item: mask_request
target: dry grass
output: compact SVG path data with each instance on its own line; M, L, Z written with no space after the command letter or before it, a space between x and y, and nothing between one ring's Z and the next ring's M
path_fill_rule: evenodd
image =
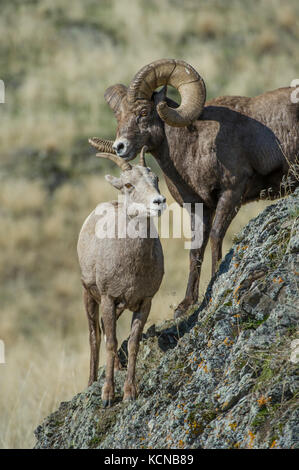
M196 67L206 80L209 97L226 94L254 95L269 89L288 85L298 74L297 64L299 3L295 0L264 0L242 1L152 0L73 0L71 8L67 0L45 0L21 2L16 0L1 1L0 31L1 39L0 64L1 76L6 86L6 104L0 105L1 119L1 160L4 164L13 161L10 154L33 148L44 150L51 147L59 150L65 166L69 165L78 140L94 135L113 138L116 126L113 116L103 98L105 87L118 82L128 83L136 71L146 63L162 57L183 58ZM114 192L99 174L85 176L63 185L50 197L41 182L20 176L20 167L13 167L9 177L0 170L0 254L0 338L6 342L6 365L0 365L0 448L30 447L34 444L33 430L45 415L54 410L60 401L69 399L86 386L89 360L87 325L81 298L81 288L76 253L77 235L84 219L98 202L116 197ZM188 253L183 247L184 240L162 240L165 256L166 273L160 291L154 299L150 322L172 317L174 306L183 298L188 272ZM224 244L224 253L229 249L233 235L267 203L244 206L229 229ZM210 278L210 255L208 247L202 272L201 297ZM118 325L120 341L128 335L128 314L124 313ZM82 150L83 158L87 153L87 144ZM166 189L162 188L170 203L171 199ZM27 175L31 168L29 158Z

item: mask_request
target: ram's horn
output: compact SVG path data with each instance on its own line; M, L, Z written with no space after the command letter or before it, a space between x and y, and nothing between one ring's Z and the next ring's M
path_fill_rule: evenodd
M206 96L206 91L204 82L202 78L192 66L181 60L167 59L162 59L145 66L135 75L127 91L127 98L129 102L133 104L137 100L150 100L154 90L163 85L168 85L172 86L178 90L181 96L181 103L179 107L175 109L169 107L165 101L158 104L157 110L161 118L168 124L175 127L183 127L189 125L199 117L204 107Z
M114 142L109 140L93 137L94 138L90 138L89 141L90 144L101 152L105 152L115 154L113 147Z

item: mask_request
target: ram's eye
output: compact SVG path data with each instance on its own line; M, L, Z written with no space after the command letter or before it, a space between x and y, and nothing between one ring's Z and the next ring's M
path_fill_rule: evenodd
M125 186L128 190L129 189L133 188L133 185L129 183L126 183Z
M140 116L144 116L143 117L148 115L148 113L147 109L143 109L142 111L141 109Z

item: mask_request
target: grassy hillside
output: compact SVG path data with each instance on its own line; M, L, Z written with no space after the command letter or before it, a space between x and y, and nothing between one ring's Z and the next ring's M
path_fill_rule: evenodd
M78 138L101 132L102 136L112 137L115 127L112 114L103 100L103 93L106 87L114 83L122 82L127 84L140 67L153 60L163 57L182 58L191 63L203 76L207 85L208 97L224 94L240 94L255 95L265 90L288 85L298 74L298 29L299 7L297 0L253 0L249 2L214 0L207 2L199 0L162 0L74 0L70 3L65 0L2 0L0 23L1 46L0 65L1 77L6 83L7 102L1 111L2 117L2 151L21 146L52 146L69 150Z
M87 324L81 298L80 278L76 254L77 235L84 219L99 201L115 197L115 193L103 179L103 170L115 171L112 165L93 159L86 137L96 135L113 139L116 126L113 115L102 97L106 87L117 82L128 84L133 76L144 64L162 57L182 58L193 65L205 79L209 98L224 94L254 95L280 86L287 86L298 74L299 5L296 0L233 1L157 0L38 0L2 0L0 22L0 78L4 80L6 88L6 104L1 104L0 177L0 338L6 342L6 365L0 365L0 447L30 447L33 442L32 430L42 418L56 408L59 401L68 399L86 386L89 360ZM183 298L188 270L188 253L183 247L184 240L163 240L166 266L165 278L153 305L150 322L172 317L174 306ZM225 241L224 253L229 249L233 235L265 206L265 202L244 207L230 228ZM208 251L203 269L201 296L210 278L210 256ZM120 341L127 336L129 315L125 313L119 324ZM162 181L162 191L171 203L171 199Z

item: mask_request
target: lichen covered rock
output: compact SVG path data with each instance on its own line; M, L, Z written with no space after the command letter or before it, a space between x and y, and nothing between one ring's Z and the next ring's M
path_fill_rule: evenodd
M299 215L298 211L299 193L298 189L294 194L270 206L243 229L221 265L216 277L211 283L200 307L183 320L169 321L150 328L143 338L138 359L137 375L139 394L137 401L126 403L121 402L125 370L119 371L116 376L116 401L113 407L104 410L101 404L101 388L104 381L104 369L100 369L98 381L68 402L62 403L57 411L48 417L36 430L36 448L239 448L299 448L298 373L299 359L293 349L298 337L299 297ZM126 359L126 344L123 344L119 355L124 366Z

